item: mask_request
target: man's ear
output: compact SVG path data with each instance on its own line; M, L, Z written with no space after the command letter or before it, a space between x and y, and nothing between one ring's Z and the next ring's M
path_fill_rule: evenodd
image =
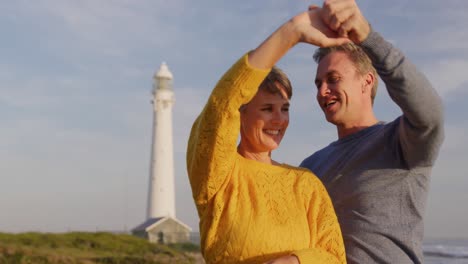
M370 72L369 72L365 74L362 87L362 91L363 93L367 93L371 94L373 86L374 86L375 78L374 74Z

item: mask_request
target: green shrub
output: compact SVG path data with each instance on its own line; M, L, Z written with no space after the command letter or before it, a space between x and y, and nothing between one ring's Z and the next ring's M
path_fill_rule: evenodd
M200 247L199 245L187 242L188 243L179 243L169 244L168 246L175 249L180 251L193 252L200 252Z
M0 264L8 264L12 263L25 264L31 263L38 264L46 263L55 264L88 264L94 263L117 264L131 264L180 263L192 263L194 260L185 253L199 251L198 246L189 243L185 243L169 245L153 244L144 239L129 235L121 234L115 234L103 232L94 233L82 232L73 232L61 234L40 233L30 232L31 233L12 234L0 233Z

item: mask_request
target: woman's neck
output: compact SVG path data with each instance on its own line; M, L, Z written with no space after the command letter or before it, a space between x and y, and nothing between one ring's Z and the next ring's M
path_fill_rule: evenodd
M240 145L239 145L237 149L238 153L242 156L247 159L253 160L264 163L269 164L276 165L280 164L277 162L272 160L271 157L271 152L255 152L249 151L244 148Z

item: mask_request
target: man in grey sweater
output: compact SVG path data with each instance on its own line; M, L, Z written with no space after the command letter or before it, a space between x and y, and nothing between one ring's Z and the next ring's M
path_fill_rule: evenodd
M316 81L318 102L325 115L326 119L337 127L338 139L304 160L301 165L313 171L325 184L333 202L343 233L348 263L423 263L423 258L421 245L423 237L423 223L431 171L443 140L443 112L441 100L429 82L403 54L372 29L353 0L326 0L321 11L324 22L333 30L350 39L355 43L333 48L319 48L314 57L318 63ZM372 108L377 82L376 71L384 82L391 98L400 107L403 114L390 123L380 122L375 116Z

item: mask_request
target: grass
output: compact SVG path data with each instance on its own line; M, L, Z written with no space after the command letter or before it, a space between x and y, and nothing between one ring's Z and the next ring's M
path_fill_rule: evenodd
M30 232L17 234L0 233L0 264L24 264L29 263L40 264L44 263L59 264L76 264L80 263L87 264L99 263L112 264L125 264L188 263L195 263L192 253L199 252L199 247L190 243L174 244L170 245L152 244L145 240L134 236L122 234L115 234L103 232L92 233L82 232L74 232L59 234Z

